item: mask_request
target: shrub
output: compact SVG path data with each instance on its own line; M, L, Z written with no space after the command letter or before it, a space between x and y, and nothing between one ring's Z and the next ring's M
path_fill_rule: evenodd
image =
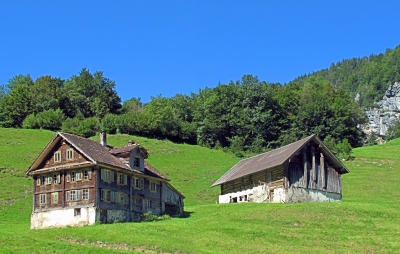
M38 122L36 117L33 113L29 115L24 119L24 120L22 124L22 127L26 129L38 129L39 127Z

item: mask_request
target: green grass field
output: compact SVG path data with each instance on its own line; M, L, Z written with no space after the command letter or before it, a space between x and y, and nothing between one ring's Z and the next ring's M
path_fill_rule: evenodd
M352 156L356 159L345 163L351 172L343 177L343 203L257 204L215 204L219 189L208 187L240 159L221 151L211 150L203 147L172 143L168 141L121 135L109 135L108 143L116 146L125 145L130 138L147 148L150 153L149 162L172 180L172 184L185 195L185 211L189 213L190 217L145 223L121 223L113 224L38 230L30 230L30 215L32 208L32 180L24 175L25 171L48 142L54 133L46 131L0 129L0 253L130 253L134 252L157 253L352 253L400 253L400 193L399 189L400 175L400 140L394 140L384 145L353 149Z

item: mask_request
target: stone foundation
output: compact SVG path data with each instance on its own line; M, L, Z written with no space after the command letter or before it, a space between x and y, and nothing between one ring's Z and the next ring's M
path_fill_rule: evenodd
M47 228L54 227L79 226L87 225L91 225L95 224L96 218L96 209L93 207L81 207L77 208L59 209L54 210L42 211L32 213L31 218L31 229Z

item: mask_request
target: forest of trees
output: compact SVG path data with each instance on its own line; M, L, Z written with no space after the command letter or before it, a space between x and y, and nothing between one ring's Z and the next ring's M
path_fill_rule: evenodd
M365 121L364 108L382 97L389 84L399 81L400 47L393 50L387 50L385 54L375 55L368 57L344 60L324 70L300 77L285 85L265 82L252 75L244 75L240 80L218 85L214 88L205 88L189 95L178 94L170 98L161 96L152 97L150 102L143 104L139 98L134 97L122 103L115 89L115 82L105 77L101 71L92 73L84 68L77 74L66 80L49 76L43 76L34 80L28 75L18 75L0 87L0 126L5 127L58 130L88 137L101 130L111 133L124 133L159 138L167 138L174 141L202 145L212 148L229 150L239 156L245 153L258 153L287 144L312 134L318 135L337 154L343 153L352 147L361 146L366 138L357 126ZM357 94L359 99L354 99Z

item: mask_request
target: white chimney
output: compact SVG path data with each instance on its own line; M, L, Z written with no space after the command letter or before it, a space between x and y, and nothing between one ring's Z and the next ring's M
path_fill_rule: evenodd
M100 133L100 144L105 147L107 146L106 136L106 132L102 131Z

